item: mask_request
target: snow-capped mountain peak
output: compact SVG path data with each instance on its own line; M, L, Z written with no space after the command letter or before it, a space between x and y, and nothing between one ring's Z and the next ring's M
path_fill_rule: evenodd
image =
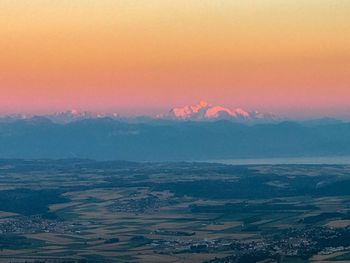
M208 103L204 101L200 101L197 105L180 107L178 108L174 108L170 111L170 115L176 118L183 119L191 118L194 115L201 115L202 112L206 111L206 110L209 106L209 104Z
M221 106L212 106L214 107L209 107L206 111L204 117L210 119L215 118L219 118L224 115L231 116L235 116L235 113L229 109Z
M193 112L197 112L204 108L208 107L210 105L205 101L200 101L197 105L191 106L190 107Z
M241 108L232 109L218 105L212 105L204 101L200 101L198 104L191 106L177 107L170 110L168 117L172 119L189 120L209 120L222 119L245 120L260 120L267 119L272 120L274 116L265 114L255 111L249 112Z

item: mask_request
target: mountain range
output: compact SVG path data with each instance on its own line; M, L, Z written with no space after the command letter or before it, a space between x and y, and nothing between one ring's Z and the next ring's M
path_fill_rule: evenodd
M239 122L261 123L264 122L279 121L283 119L277 115L263 113L256 111L247 111L241 108L232 109L218 105L212 105L204 101L200 101L199 104L173 108L166 114L162 114L155 117L146 116L140 117L123 117L115 113L97 113L84 111L72 110L43 115L40 116L48 119L56 123L68 123L80 120L88 119L109 118L118 120L131 121L149 119L168 120L191 121L206 121L229 120ZM29 119L35 116L31 115L22 115L18 114L16 115L12 115L0 117L0 121L11 121L25 119Z
M188 161L245 158L294 157L334 156L350 155L350 123L327 119L307 122L294 122L290 121L250 124L225 120L197 121L188 120L182 121L167 119L145 119L133 122L106 117L82 119L66 123L57 123L46 117L33 117L0 122L0 158L22 158L26 159L45 158L53 159L70 158L84 158L100 160L160 161L175 161L184 160Z
M116 159L139 161L207 160L239 158L252 158L318 156L350 155L350 123L330 118L301 121L289 121L279 116L252 111L247 111L240 108L231 109L202 101L195 105L173 108L166 114L155 117L123 117L117 114L106 114L86 112L81 112L74 110L39 116L21 115L13 115L0 118L0 158L85 158L101 160Z
M232 109L218 105L212 105L204 101L200 101L197 105L180 107L171 109L167 117L172 119L191 120L221 120L223 119L241 121L267 121L278 120L278 117L272 114L267 114L261 113L257 111L247 111L241 108Z

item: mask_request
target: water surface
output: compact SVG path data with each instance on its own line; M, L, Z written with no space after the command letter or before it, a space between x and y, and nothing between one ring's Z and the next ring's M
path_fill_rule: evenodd
M214 162L226 164L245 165L269 165L292 164L315 164L338 165L350 165L350 156L332 156L328 157L294 157L272 158L268 158L246 159L236 159L214 160L210 160L210 162Z

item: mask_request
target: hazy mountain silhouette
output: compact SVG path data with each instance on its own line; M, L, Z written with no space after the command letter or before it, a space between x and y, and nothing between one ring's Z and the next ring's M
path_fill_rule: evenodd
M205 122L157 120L153 120L137 123L131 123L107 118L89 119L63 124L55 123L46 118L39 117L35 118L0 123L0 158L68 158L73 157L99 159L116 159L145 161L180 160L196 160L241 158L304 156L345 155L350 155L350 123L340 123L304 125L296 122L289 122L249 125L227 121Z

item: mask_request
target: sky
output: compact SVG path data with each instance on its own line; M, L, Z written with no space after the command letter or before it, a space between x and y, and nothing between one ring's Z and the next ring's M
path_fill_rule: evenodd
M73 108L81 110L112 112L129 115L139 115L160 113L172 107L195 103L201 100L230 107L240 107L250 110L258 110L296 117L319 116L350 116L350 1L345 0L167 0L0 0L0 113L39 113L59 111Z

